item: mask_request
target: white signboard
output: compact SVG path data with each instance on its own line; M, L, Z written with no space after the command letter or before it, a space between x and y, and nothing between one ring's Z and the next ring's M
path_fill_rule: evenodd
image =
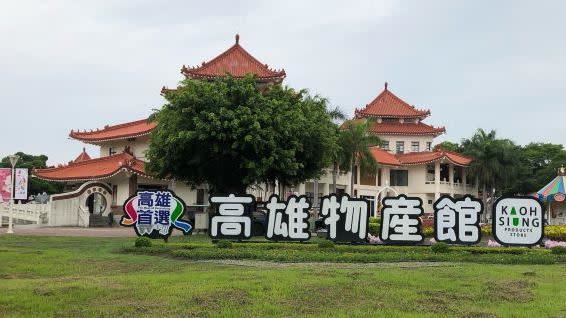
M16 168L15 171L15 185L14 198L17 200L26 200L28 197L28 169L26 168Z
M495 202L493 213L493 231L494 237L501 245L517 245L530 246L535 245L541 241L543 236L543 209L539 201L531 197L510 197L508 198L502 198Z

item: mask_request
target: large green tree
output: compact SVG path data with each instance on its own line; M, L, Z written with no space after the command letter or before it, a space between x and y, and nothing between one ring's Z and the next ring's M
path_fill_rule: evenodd
M376 136L368 132L370 121L363 119L365 120L354 120L346 122L343 124L339 134L339 144L341 150L339 156L340 166L342 170L351 171L350 194L353 195L354 179L354 167L356 166L363 171L375 171L377 168L377 163L370 151L370 147L382 144L381 140Z
M214 81L184 80L178 89L165 94L167 103L150 118L157 122L157 127L152 133L148 154L150 161L147 169L157 175L184 181L191 185L208 184L213 192L243 193L248 186L261 182L274 183L276 179L281 185L295 184L320 176L322 169L330 165L337 146L336 129L324 98L309 95L305 90L296 90L278 85L263 87L257 85L253 77L237 79L228 76Z
M461 147L462 152L474 158L470 166L470 171L473 177L476 177L479 182L479 186L482 191L482 198L487 208L487 194L493 189L501 193L508 188L510 183L517 177L520 166L521 148L508 139L498 139L494 130L487 132L479 128L471 138L462 140Z
M28 193L33 195L38 194L45 192L50 194L60 193L63 189L63 185L59 183L51 182L35 178L29 178L28 185ZM32 172L33 168L47 168L47 163L48 157L45 155L34 155L28 154L21 152L17 152L16 155L18 155L20 158L17 163L16 168L27 168L30 175ZM11 168L11 164L8 155L0 161L0 168Z
M518 174L513 183L510 184L507 190L510 194L528 194L539 190L549 182L556 176L558 168L562 165L566 165L566 151L563 146L559 144L543 143L531 143L521 147L521 162L519 167Z

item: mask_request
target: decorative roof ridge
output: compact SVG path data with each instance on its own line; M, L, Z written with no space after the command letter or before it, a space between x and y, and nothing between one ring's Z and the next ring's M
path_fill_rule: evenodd
M355 109L355 116L358 116L358 114L363 114L372 116L372 113L366 113L366 109L375 103L386 95L390 96L393 99L400 104L405 106L416 112L418 114L408 115L374 115L374 117L395 118L425 118L431 115L430 109L418 109L413 105L406 102L388 89L388 84L389 83L385 82L384 89L372 100L361 109Z
M62 168L71 166L75 167L90 164L94 162L110 161L119 157L124 157L125 160L136 160L145 163L144 161L139 159L132 155L124 151L125 152L118 153L113 155L96 158L90 159L77 162L71 162L68 164L60 164L56 166L38 169L33 170L40 170L45 172ZM121 167L125 166L125 162L121 164Z
M258 66L263 67L274 74L267 77L276 77L285 76L286 74L284 69L277 70L269 68L268 64L262 63L258 60L246 50L239 44L239 34L235 35L236 40L235 44L206 63L204 60L200 66L186 67L184 64L181 69L181 73L185 75L192 75L193 71L199 70L208 65L215 62L224 57L233 51L240 50ZM200 75L199 73L194 75Z
M68 135L71 137L78 135L87 135L101 132L102 131L110 131L126 127L132 126L145 122L149 122L148 118L144 118L146 119L142 119L134 121L119 124L113 125L106 125L101 129L97 128L96 130L84 131L76 130L78 131L71 130L71 133Z

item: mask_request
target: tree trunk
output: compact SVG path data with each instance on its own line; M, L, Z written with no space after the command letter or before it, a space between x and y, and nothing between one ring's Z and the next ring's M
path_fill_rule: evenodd
M487 209L487 200L486 185L484 184L482 184L482 200L484 208ZM487 213L489 213L488 211L484 211L482 218L483 219L483 223L486 223L487 221Z
M336 193L337 173L338 175L338 163L336 162L335 161L333 165L332 178L332 182L333 186L332 189L332 193Z
M355 171L354 170L354 166L355 166L353 161L352 161L350 169L351 173L350 191L350 196L354 197L354 175Z

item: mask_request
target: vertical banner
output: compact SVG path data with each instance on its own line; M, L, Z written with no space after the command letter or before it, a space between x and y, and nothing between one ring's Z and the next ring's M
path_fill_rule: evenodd
M11 169L9 168L0 168L0 203L6 203L10 201L11 195Z
M17 200L27 200L28 196L28 169L26 168L16 168L15 171L15 183L14 198Z

